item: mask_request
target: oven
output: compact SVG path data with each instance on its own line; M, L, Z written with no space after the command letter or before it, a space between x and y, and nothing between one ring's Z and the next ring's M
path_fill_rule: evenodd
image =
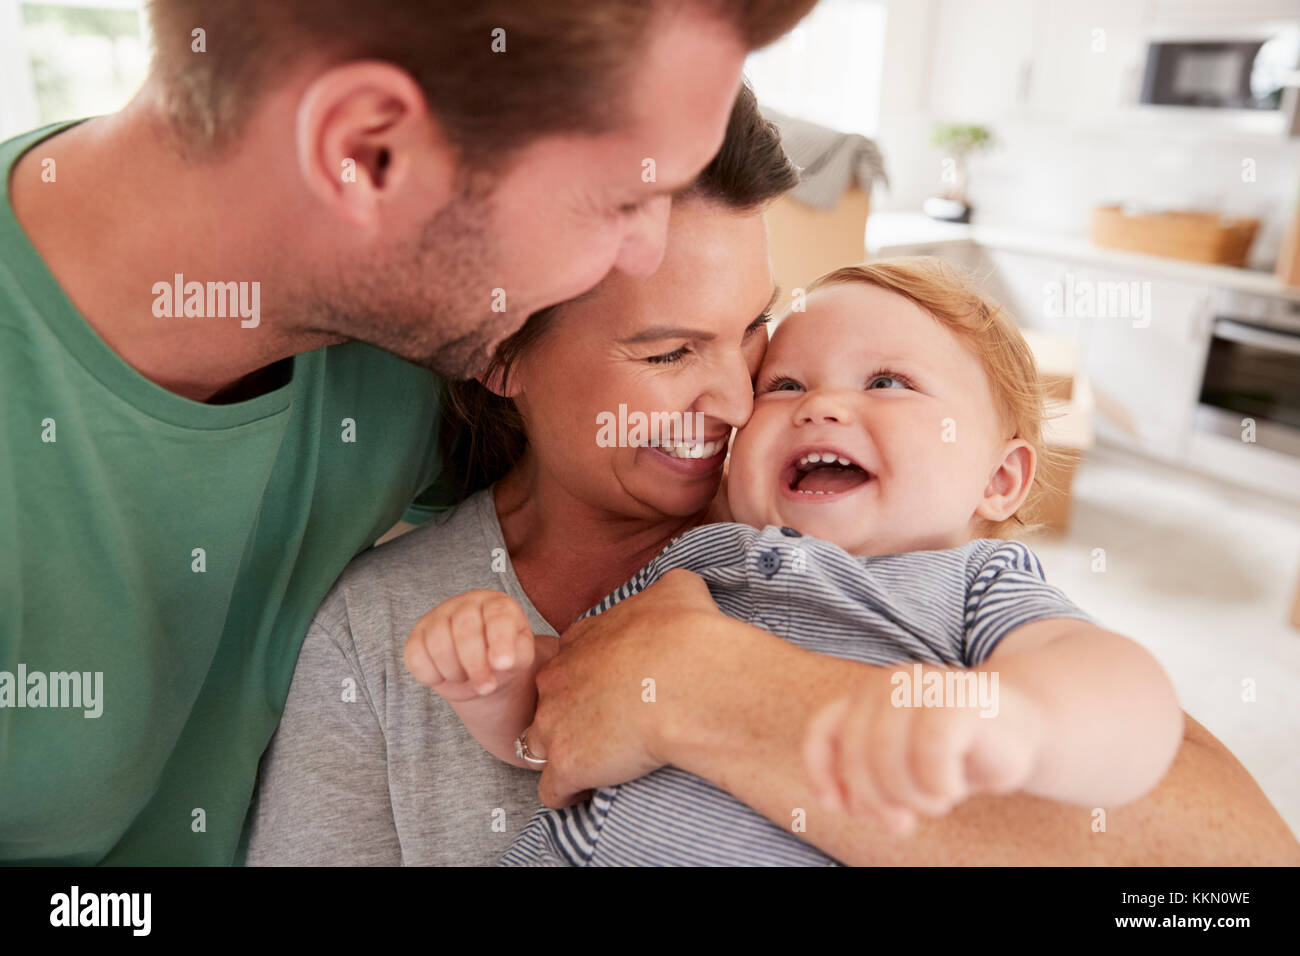
M1196 430L1248 442L1252 438L1257 445L1300 458L1300 301L1224 290L1220 296L1213 323L1195 421Z

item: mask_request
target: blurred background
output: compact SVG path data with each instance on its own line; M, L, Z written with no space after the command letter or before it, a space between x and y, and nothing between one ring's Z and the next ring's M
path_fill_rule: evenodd
M831 268L865 259L914 254L939 255L969 270L1026 330L1053 397L1051 440L1078 462L1029 537L1053 581L1103 624L1148 645L1173 676L1185 709L1236 752L1292 827L1300 833L1300 156L1300 0L823 0L797 30L749 59L746 72L804 178L799 188L768 211L775 270L786 295ZM137 1L0 2L0 139L54 121L114 111L137 89L147 70L148 43Z

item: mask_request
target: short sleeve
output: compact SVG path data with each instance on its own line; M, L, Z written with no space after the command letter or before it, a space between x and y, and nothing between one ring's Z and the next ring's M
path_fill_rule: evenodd
M459 503L460 497L452 487L446 472L437 471L437 460L431 466L434 470L423 485L423 489L407 507L402 516L401 520L410 524L419 525L449 510Z
M317 614L302 645L281 722L261 763L246 861L248 866L397 866L403 860L391 802L386 742L355 653L349 653L351 639L338 640Z
M973 571L967 591L964 616L964 654L967 666L975 666L986 659L1000 640L1013 630L1034 621L1053 618L1071 618L1097 623L1060 590L1047 582L1039 559L1023 544L1013 541L989 542L988 547L974 552L972 558Z

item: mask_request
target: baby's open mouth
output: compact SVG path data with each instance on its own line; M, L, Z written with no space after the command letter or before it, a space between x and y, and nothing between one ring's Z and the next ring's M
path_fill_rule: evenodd
M840 451L829 449L810 451L804 450L796 453L783 469L783 479L790 491L805 495L831 495L840 494L857 488L873 478L872 474Z

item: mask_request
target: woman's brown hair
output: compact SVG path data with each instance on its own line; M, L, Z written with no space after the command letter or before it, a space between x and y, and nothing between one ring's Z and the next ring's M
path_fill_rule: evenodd
M512 400L500 396L473 379L443 384L440 444L443 458L442 488L457 501L501 479L521 457L527 445L524 424ZM735 212L748 212L791 189L798 181L798 173L782 149L778 129L762 117L753 91L746 83L735 100L722 147L694 183L673 200L689 199L712 203ZM521 358L544 336L565 302L534 313L516 333L502 342L483 377L505 383Z

